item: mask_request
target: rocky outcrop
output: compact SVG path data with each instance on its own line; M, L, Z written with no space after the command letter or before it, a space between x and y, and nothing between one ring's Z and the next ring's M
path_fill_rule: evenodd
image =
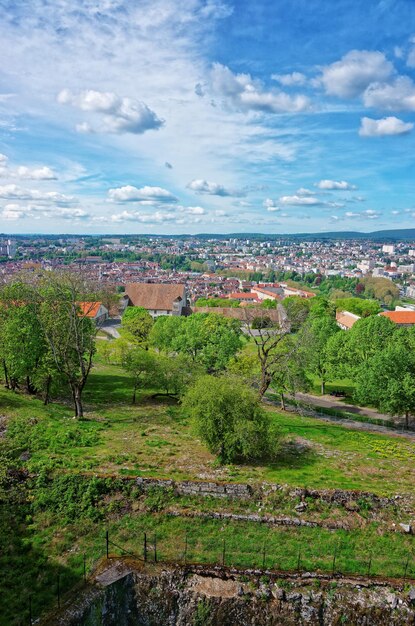
M360 579L341 579L309 574L295 576L253 571L242 572L219 567L207 568L201 566L146 569L119 561L97 576L90 587L58 615L44 622L44 626L296 626L300 625L337 626L402 626L415 623L415 588L392 583Z

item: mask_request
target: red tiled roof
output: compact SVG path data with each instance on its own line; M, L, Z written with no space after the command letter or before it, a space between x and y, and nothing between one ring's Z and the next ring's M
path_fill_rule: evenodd
M102 302L81 302L80 301L79 306L83 315L83 316L94 319L97 315L99 311L99 309L102 304Z
M397 324L408 325L415 325L415 311L387 311L379 314L388 318L392 321Z

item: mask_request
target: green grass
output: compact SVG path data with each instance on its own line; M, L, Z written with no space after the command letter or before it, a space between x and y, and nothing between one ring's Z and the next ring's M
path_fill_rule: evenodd
M360 489L382 494L392 494L398 492L415 493L413 477L415 469L415 443L399 437L363 432L307 417L270 411L285 440L278 460L274 463L227 466L218 466L213 456L193 434L192 429L173 399L151 399L151 390L147 390L135 407L130 404L131 383L120 368L100 364L93 370L85 394L86 420L80 421L72 420L72 407L56 403L46 407L38 400L22 394L18 395L2 389L0 393L0 410L14 417L9 427L16 446L23 452L29 449L31 456L27 464L31 472L46 469L63 469L67 471L90 471L107 474L171 477L179 480L184 478L225 480L232 482L257 482L266 481L318 488Z
M0 585L5 591L0 626L16 626L28 617L28 601L31 592L34 617L56 603L57 575L61 576L62 589L73 587L82 577L84 551L89 569L103 553L105 529L109 528L112 541L134 552L141 552L143 532L157 533L160 559L173 560L181 559L186 531L188 535L188 560L212 563L221 559L224 539L226 563L248 567L262 564L262 548L266 545L266 567L296 569L300 550L300 568L330 571L336 546L338 569L363 574L372 554L372 572L401 576L407 555L413 550L412 537L386 531L386 520L378 525L367 519L363 528L352 532L302 528L271 528L263 524L169 517L166 512L150 514L137 500L141 511L125 513L123 501L102 496L102 511L97 513L88 498L69 489L65 494L56 492L56 508L49 503L47 490L42 494L39 486L47 474L62 478L62 473L71 477L80 472L95 476L148 476L259 483L264 481L319 488L359 489L388 495L400 492L415 494L415 443L402 438L353 430L311 418L269 410L278 426L284 441L279 458L275 463L220 466L196 436L175 400L150 398L154 390L144 390L135 407L131 405L132 383L120 368L104 364L98 360L84 393L86 418L81 421L74 420L70 402L64 400L44 406L40 399L0 388L0 414L8 416L7 439L18 458L24 452L23 464L35 478L27 505L0 511L0 533L4 547L0 553ZM221 508L221 500L172 502L181 510L217 510ZM295 515L291 502L276 501L270 510ZM147 496L145 506L154 511L164 510L164 502ZM309 515L321 518L337 514L323 509L313 511L310 503ZM13 573L12 585L7 575L10 567ZM227 501L223 508L233 509L232 503ZM69 510L75 511L75 517L68 518ZM241 503L234 508L244 511Z

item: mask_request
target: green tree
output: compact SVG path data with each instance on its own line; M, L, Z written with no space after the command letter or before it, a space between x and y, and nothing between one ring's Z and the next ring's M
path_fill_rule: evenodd
M285 393L295 397L296 391L304 391L309 387L309 383L303 361L300 346L298 346L299 338L292 335L287 335L282 342L278 345L277 350L281 355L277 368L274 370L271 383L271 387L279 394L280 398L281 409L285 410L286 406L285 401Z
M133 390L132 403L136 404L136 395L138 389L144 389L149 387L158 388L159 382L158 376L157 359L156 355L152 351L145 350L138 346L135 346L130 348L125 355L123 363L123 367L127 373L131 376L133 383Z
M325 384L327 381L329 373L329 366L326 355L325 349L329 338L333 335L340 331L334 318L328 315L324 315L316 317L310 315L303 329L301 336L301 344L308 371L318 377L321 382L321 393L325 394Z
M373 355L365 366L361 367L356 378L356 388L355 395L357 400L362 403L377 407L382 411L394 415L404 415L407 427L409 423L409 416L415 412L415 359L413 351L408 349L408 343L403 336L397 333L393 342L377 353Z
M397 331L397 326L385 316L379 316L375 315L359 320L355 323L350 331L345 331L349 336L343 352L344 362L349 372L349 375L353 378L358 369L368 363L371 358L381 351L391 342L395 332Z
M371 315L377 315L381 310L379 302L375 300L350 297L351 298L342 298L336 299L334 303L337 310L345 310L360 316L361 317L367 317Z
M225 369L230 359L242 346L242 335L239 322L213 313L197 313L187 317L160 317L156 322L151 332L150 339L154 346L167 352L176 352L188 355L196 363L200 363L208 372L215 372Z
M95 302L96 298L92 295L86 282L78 275L65 272L54 273L47 271L33 288L34 297L38 305L39 322L47 343L53 366L70 388L73 400L75 412L75 417L82 418L83 412L82 393L92 367L92 359L95 352L95 338L97 330L95 324L88 316L88 307L80 308L80 303Z
M136 343L146 345L154 322L152 317L144 307L127 307L122 318L122 327L127 332L127 336L131 338Z
M183 407L186 413L191 417L197 433L206 444L211 452L216 455L221 463L229 463L246 460L258 459L272 456L277 453L279 440L277 432L271 428L269 415L261 406L255 392L236 379L206 375L199 378L186 394L183 399Z

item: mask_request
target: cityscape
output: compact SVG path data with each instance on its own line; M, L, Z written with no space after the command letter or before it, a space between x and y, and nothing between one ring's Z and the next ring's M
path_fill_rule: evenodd
M415 0L313 0L56 0L0 1L0 626L414 626L415 616Z

